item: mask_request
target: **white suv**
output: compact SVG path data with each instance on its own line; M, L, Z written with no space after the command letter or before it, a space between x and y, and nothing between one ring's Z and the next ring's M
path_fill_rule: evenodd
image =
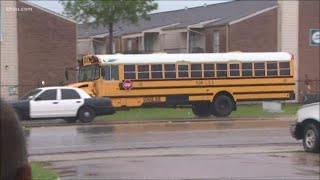
M320 106L320 102L316 102L318 103L314 103L302 106L298 111L297 114L297 122L294 124L292 124L290 129L292 137L293 137L298 140L303 139L303 146L306 151L311 152L319 152L320 150L320 140L319 136L320 132L320 114L319 110Z

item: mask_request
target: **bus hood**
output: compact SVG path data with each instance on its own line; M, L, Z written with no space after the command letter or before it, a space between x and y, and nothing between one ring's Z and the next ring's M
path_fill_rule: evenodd
M93 82L78 82L80 83L75 83L67 85L66 86L70 87L79 88L83 90L91 96L95 96L95 94L93 90Z
M88 86L92 83L88 82L78 82L80 83L76 83L65 85L68 87L81 88L90 87Z

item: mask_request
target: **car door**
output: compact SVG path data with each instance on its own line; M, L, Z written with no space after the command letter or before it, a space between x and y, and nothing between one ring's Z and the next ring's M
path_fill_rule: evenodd
M46 90L45 90L40 94L36 97L34 99L30 100L30 117L33 118L50 118L59 116L59 112L57 111L57 107L59 103L57 100L57 90L55 89L48 89Z
M61 108L62 109L58 109L61 111L62 117L73 117L77 115L77 112L80 107L84 104L84 101L76 90L72 89L63 89L62 87L61 92L61 99L59 108Z

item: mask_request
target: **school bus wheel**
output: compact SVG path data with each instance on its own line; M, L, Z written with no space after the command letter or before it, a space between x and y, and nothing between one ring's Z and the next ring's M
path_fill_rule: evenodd
M216 116L217 117L226 117L230 115L234 108L234 103L233 98L232 100L229 96L222 94L224 95L219 95L213 99L211 110L212 115Z
M211 115L210 110L210 103L204 102L200 102L202 103L198 103L192 104L192 111L194 114L195 115L199 117L209 117Z

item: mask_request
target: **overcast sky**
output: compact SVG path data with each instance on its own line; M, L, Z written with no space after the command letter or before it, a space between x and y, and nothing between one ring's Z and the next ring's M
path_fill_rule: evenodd
M187 0L181 1L183 0L178 1L168 0L160 0L156 1L158 4L158 10L152 12L152 13L168 11L180 9L184 9L186 7L190 7L188 8L199 6L201 6L205 4L210 5L208 4L222 3L220 2L230 1L228 0L213 0L209 1L195 0ZM61 13L63 12L63 7L59 2L59 1L52 0L54 1L30 0L28 1L48 9L56 12Z

